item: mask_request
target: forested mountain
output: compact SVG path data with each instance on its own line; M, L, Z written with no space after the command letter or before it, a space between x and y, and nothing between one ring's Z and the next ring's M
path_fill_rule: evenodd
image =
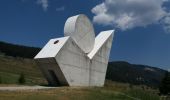
M122 82L127 83L135 84L140 85L138 84L143 84L147 85L151 87L158 87L158 86L160 83L162 78L163 78L166 71L159 68L143 65L129 64L131 63L120 61L116 62L109 62L107 72L106 78L110 80Z

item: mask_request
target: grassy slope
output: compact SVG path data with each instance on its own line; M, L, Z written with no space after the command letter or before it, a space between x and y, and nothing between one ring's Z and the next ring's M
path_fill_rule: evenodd
M0 56L0 73L1 83L8 84L16 84L18 81L18 79L21 73L23 73L25 76L26 80L26 84L46 84L46 82L41 73L39 69L36 65L34 61L30 59L16 58L9 57L5 56L5 57Z
M136 100L136 98L140 98L142 100L159 100L159 96L153 93L151 89L144 90L138 86L137 87L133 86L133 88L129 88L129 84L115 83L108 81L105 87L101 88L97 87L87 88L75 88L61 87L56 89L31 91L18 91L14 92L6 91L0 91L0 100ZM21 73L24 73L26 78L26 84L28 85L41 84L47 84L47 83L43 77L39 69L36 65L34 61L30 59L16 58L8 57L4 56L0 56L0 75L2 83L0 86L6 86L7 82L9 84L16 84Z

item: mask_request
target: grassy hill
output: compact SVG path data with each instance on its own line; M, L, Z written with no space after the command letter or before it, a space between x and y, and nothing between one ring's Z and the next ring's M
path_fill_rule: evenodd
M21 58L17 58L6 56L0 56L0 75L1 83L4 84L17 84L19 78L21 74L24 74L26 78L26 84L31 84L29 85L38 84L45 84L47 83L45 79L43 77L38 67L32 59Z
M16 91L0 91L0 100L159 100L158 91L142 85L133 85L126 83L120 83L109 81L107 80L104 87L88 87L84 88L78 87L70 87L72 88L65 87L61 87L54 89L42 90L38 90L30 91L32 90ZM0 84L0 88L2 86L7 86L7 84L11 84L16 85L18 84L18 79L21 73L25 73L24 74L26 78L26 85L46 85L47 83L45 79L43 77L39 69L33 60L24 58L17 58L5 56L0 56L0 72L1 82L4 84Z
M147 66L141 65L136 65L130 64L126 62L110 62L108 65L107 73L106 75L106 79L119 82L128 83L136 85L141 85L143 84L152 87L158 87L159 84L164 75L165 71L161 69ZM21 74L24 74L26 78L26 84L47 84L47 83L42 74L39 68L34 61L35 60L24 58L14 57L6 56L2 56L1 54L0 59L0 77L1 83L8 84L16 84Z

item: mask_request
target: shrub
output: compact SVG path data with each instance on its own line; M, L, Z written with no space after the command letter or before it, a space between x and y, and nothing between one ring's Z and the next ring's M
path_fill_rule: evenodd
M164 78L162 80L159 88L160 94L164 94L165 95L169 93L170 93L170 72L166 72Z

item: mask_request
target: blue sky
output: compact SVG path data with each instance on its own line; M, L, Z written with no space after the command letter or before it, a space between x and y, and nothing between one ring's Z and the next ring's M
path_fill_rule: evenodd
M169 0L0 0L0 41L3 41L11 43L37 47L43 47L49 39L53 38L62 37L63 33L64 24L68 17L73 16L79 14L86 14L90 19L93 22L96 34L97 35L100 31L114 29L116 30L111 52L110 61L127 61L131 63L149 65L166 69L170 69L170 11L170 4Z

